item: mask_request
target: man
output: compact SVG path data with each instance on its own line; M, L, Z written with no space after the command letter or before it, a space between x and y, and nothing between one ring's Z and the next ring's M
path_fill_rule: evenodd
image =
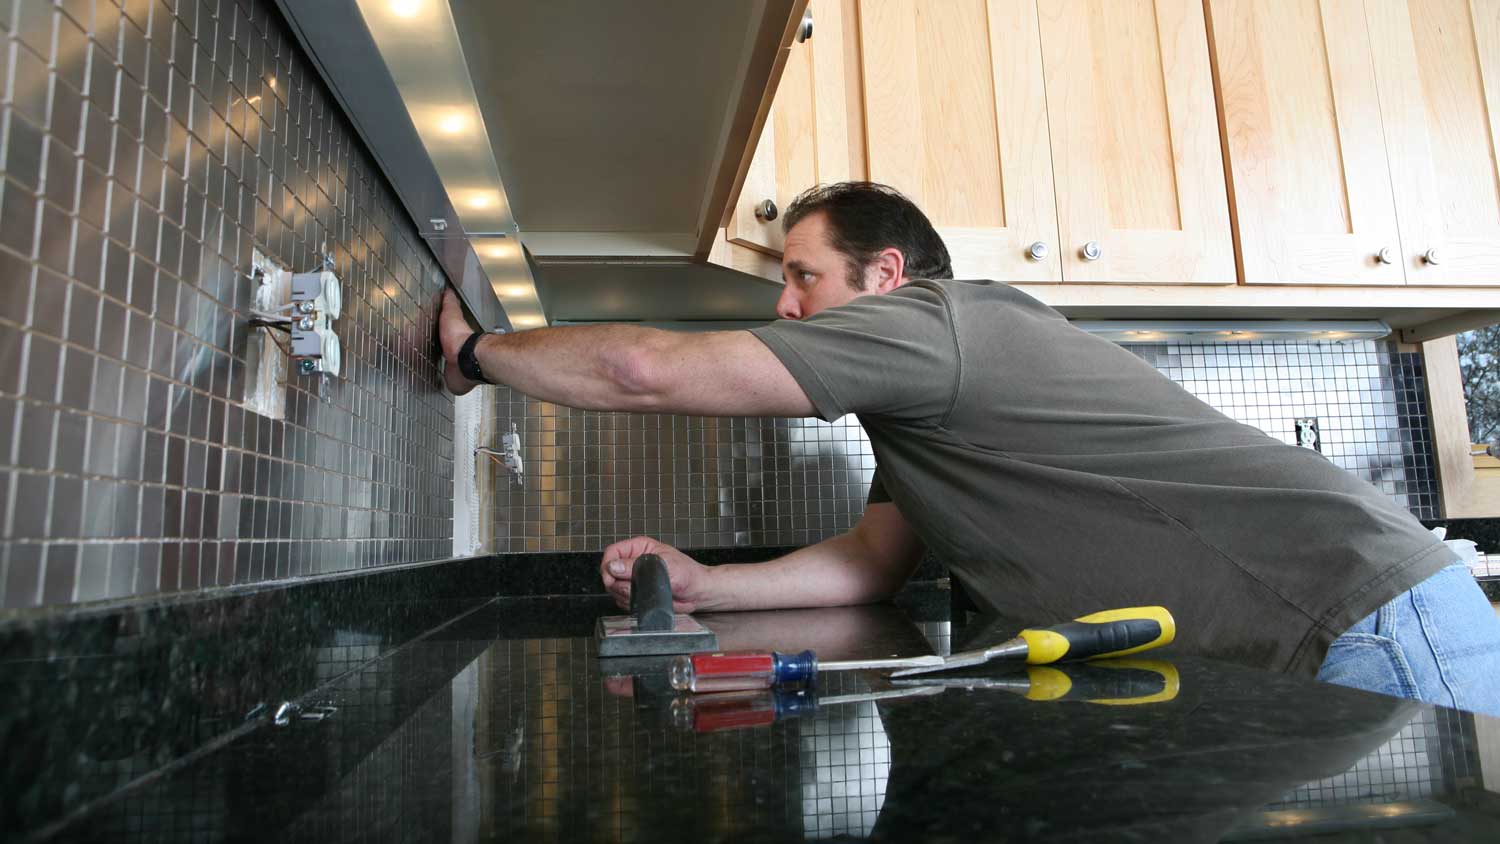
M1218 413L1124 349L1075 328L1048 307L1002 283L953 280L947 249L921 210L894 190L872 183L843 183L809 190L787 209L780 320L754 330L690 334L619 325L550 329L510 335L472 335L450 293L440 327L450 389L461 394L482 378L548 401L588 409L736 416L817 416L829 420L856 412L879 461L866 511L852 531L764 564L708 567L651 538L637 537L606 548L600 567L605 586L621 603L628 599L628 564L646 551L665 557L679 608L687 611L819 606L878 601L896 592L929 547L985 608L1042 623L1108 608L1161 603L1177 615L1181 650L1384 692L1500 714L1500 626L1465 567L1407 511L1311 450L1292 447Z

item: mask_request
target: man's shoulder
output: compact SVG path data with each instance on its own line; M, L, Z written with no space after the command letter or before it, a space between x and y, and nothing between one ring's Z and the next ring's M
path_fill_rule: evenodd
M910 290L912 295L920 291L932 291L928 295L936 294L955 306L988 303L1047 307L1032 296L1004 282L990 279L915 279L896 291Z

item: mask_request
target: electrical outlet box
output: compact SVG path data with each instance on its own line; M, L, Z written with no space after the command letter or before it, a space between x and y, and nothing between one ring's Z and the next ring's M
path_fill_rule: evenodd
M1318 419L1313 417L1295 419L1295 433L1298 446L1312 449L1321 453L1321 444L1318 423Z

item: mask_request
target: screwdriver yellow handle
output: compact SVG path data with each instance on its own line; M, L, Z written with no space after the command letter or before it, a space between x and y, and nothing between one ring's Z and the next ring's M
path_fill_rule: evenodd
M1035 666L1026 668L1030 686L1025 695L1027 699L1036 701L1081 700L1100 705L1140 705L1174 700L1179 694L1180 680L1176 667L1171 663L1159 660L1135 659L1090 661L1086 664L1057 667Z
M1044 628L1027 628L1018 634L1028 645L1026 662L1033 665L1053 663L1065 659L1087 659L1122 656L1170 644L1175 639L1175 621L1167 609L1155 606L1109 610L1087 615L1073 621Z

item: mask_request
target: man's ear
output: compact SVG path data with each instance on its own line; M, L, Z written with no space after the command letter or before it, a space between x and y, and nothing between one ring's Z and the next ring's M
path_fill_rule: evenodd
M910 280L906 275L904 255L900 250L893 247L888 247L878 252L866 272L874 277L869 279L872 284L873 291L880 294L888 293Z

